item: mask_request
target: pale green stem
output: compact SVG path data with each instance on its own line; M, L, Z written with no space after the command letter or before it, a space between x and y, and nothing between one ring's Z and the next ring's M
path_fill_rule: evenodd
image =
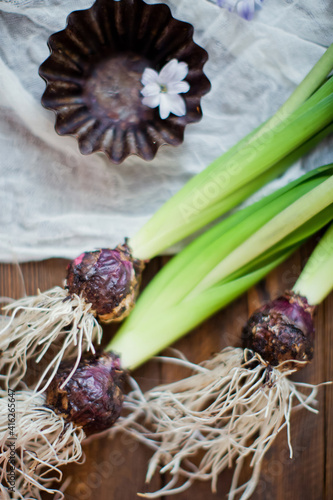
M328 220L332 220L332 214L325 209L313 217L301 231L298 229L285 239L281 249L276 248L274 253L270 251L243 268L233 277L229 277L227 283L218 283L209 289L176 304L165 310L160 310L155 308L146 309L147 314L138 321L131 322L127 321L124 326L112 340L106 349L121 354L123 366L130 369L134 369L152 356L179 339L193 328L243 293L289 256L306 238L325 225Z
M168 286L160 292L153 302L154 306L160 309L167 308L171 305L181 300L197 286L209 273L214 271L221 261L234 251L238 247L247 240L258 230L273 219L272 218L288 207L296 200L308 192L312 185L314 186L318 184L319 180L315 178L299 185L289 190L282 195L270 202L255 205L253 208L258 208L238 223L234 219L234 224L227 230L226 228L208 245L195 255L188 259L190 264L172 279L172 283L173 293L170 293Z
M333 215L333 210L332 206L328 206L309 220L304 224L284 238L276 245L272 247L253 261L238 270L225 278L222 282L228 282L241 276L247 273L255 266L261 267L268 259L272 259L281 252L296 245L299 245L306 241L309 237L317 232L332 221Z
M188 302L184 302L171 308L164 315L150 310L147 322L136 324L126 330L126 335L116 335L105 350L112 351L120 355L123 368L133 370L159 352L179 339L197 325L239 296L256 283L275 267L288 257L290 250L265 266L229 283L220 286L205 292L199 296Z
M327 182L333 180L333 175L328 176L332 169L328 166L309 173L301 179L294 181L292 191L305 186L309 193L316 193L316 198L303 196L297 201L302 200L307 216L299 223L300 211L295 203L291 204L288 216L289 232L286 233L284 226L280 232L280 239L273 238L265 253L265 245L261 246L262 238L260 231L256 231L257 242L260 252L253 253L251 263L248 258L239 260L234 275L232 275L232 267L228 269L226 282L216 280L209 289L205 289L195 295L190 293L183 300L177 301L165 309L163 302L159 307L150 307L149 301L140 299L134 311L120 329L107 347L107 350L112 350L122 355L123 365L127 368L134 368L162 349L176 340L202 321L235 298L269 270L287 256L308 236L331 220L333 216L333 204L325 206L323 189L318 191L318 187L327 186ZM244 214L253 213L253 207L249 207L220 223L230 229L234 220L244 221ZM178 292L177 275L172 272L167 294L171 296ZM156 295L164 290L163 281L157 276L147 290L153 289ZM286 195L290 194L287 186L267 198L274 199L275 194L277 201L281 194ZM251 242L249 248L250 254L253 247L253 241L250 236L246 242ZM256 204L261 206L263 211L267 208L262 200ZM274 231L276 219L270 221ZM192 267L192 274L196 274L196 269ZM289 219L294 219L291 225ZM215 227L210 231L216 231ZM205 235L198 239L204 239ZM188 265L192 265L192 260Z
M147 310L157 308L161 310L175 304L187 296L205 276L225 257L263 224L312 188L321 183L332 175L333 166L325 166L312 171L257 202L233 214L200 236L177 255L163 268L149 285L142 293L134 310L121 329L128 328L130 323L136 324L143 316L147 315ZM303 240L326 223L319 217L318 226L314 227L307 221L306 228L302 226L294 232L295 236L292 242L292 235L288 235L288 241L282 239L278 248L272 248L273 253L280 249L284 249L286 245L291 245ZM238 269L243 267L240 262Z
M293 288L296 293L307 298L310 305L319 305L333 289L333 223L326 232L312 253L307 263Z
M241 166L244 159L243 152L244 147L250 143L252 147L245 155L249 156L254 148L261 149L269 144L274 130L270 124L269 128L266 122L225 153L202 172L193 178L172 198L166 203L130 241L134 255L139 256L141 251L146 252L145 258L149 258L154 254L151 246L154 240L156 245L160 239L160 252L175 242L182 239L221 215L230 208L228 202L233 201L230 196L234 191L218 200L207 199L207 195L204 184L207 174L209 174L209 183L218 174L228 175L235 174L235 168L238 162ZM332 93L333 89L333 79L330 79L299 108L290 115L286 114L286 118L284 122L277 125L275 129L280 130L288 123L290 125L293 120L299 117ZM168 235L168 226L172 226L171 233L175 231L177 221L183 222L184 214L187 220L182 232L177 235ZM219 183L213 188L218 191ZM151 247L142 250L146 244ZM303 99L306 96L302 90ZM290 105L289 112L293 109ZM227 204L224 199L228 198ZM177 214L172 213L176 210ZM155 254L159 252L154 250ZM260 133L260 137L256 136Z
M250 143L228 161L220 173L214 173L214 163L197 177L192 190L191 180L187 185L186 192L190 189L189 196L184 196L183 190L181 190L182 195L174 197L162 207L140 233L130 240L130 245L135 256L144 259L152 257L167 247L202 227L203 219L205 224L209 222L205 216L205 210L231 194L254 179L267 170L332 122L333 95L330 95L311 108L296 119L291 121L283 128L275 133L263 143L259 139Z
M333 68L333 44L331 44L320 59L313 67L303 80L276 113L258 132L256 136L262 135L266 130L274 127L279 123L280 123L303 103L313 93L322 85Z
M331 177L293 203L292 205L285 209L257 231L242 244L231 253L207 275L193 291L191 295L195 295L205 289L209 288L227 276L252 260L272 246L308 220L313 217L314 213L318 213L333 203L333 175Z

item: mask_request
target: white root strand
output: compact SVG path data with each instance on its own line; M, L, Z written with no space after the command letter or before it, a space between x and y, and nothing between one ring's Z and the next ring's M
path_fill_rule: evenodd
M154 450L148 469L146 479L148 483L157 470L171 474L171 481L159 491L139 495L145 498L158 498L162 495L171 495L187 489L196 480L211 481L212 491L216 492L218 475L226 468L236 465L228 500L233 500L236 494L241 494L241 500L249 499L258 482L263 458L280 431L287 426L289 448L292 455L290 436L290 416L292 408L303 407L313 411L318 386L292 382L287 377L294 371L268 367L259 356L239 348L227 348L214 357L198 366L194 374L182 380L155 388L143 394L136 383L132 382L132 391L125 397L125 407L128 411L128 415L119 419L110 434L122 430ZM251 457L252 473L248 483L238 486L238 479L246 457ZM184 366L195 366L184 360ZM300 389L307 389L308 395L304 394ZM244 363L244 357L250 357L248 362ZM177 364L181 364L181 359L177 359Z
M4 310L8 316L2 317L8 320L0 323L0 378L4 383L6 388L16 388L27 372L27 361L32 357L38 364L47 352L50 359L36 386L36 390L45 390L48 384L52 379L64 357L76 356L76 362L70 375L75 371L82 352L87 351L95 352L93 342L100 344L102 336L102 329L91 311L91 305L75 294L69 297L67 291L60 287L56 287L35 296L26 297L7 305Z
M76 427L71 423L66 423L64 419L45 406L45 396L28 391L15 391L15 419L14 430L8 428L8 400L7 391L0 391L0 484L1 499L8 500L16 499L33 500L41 500L41 492L46 491L52 494L57 494L59 499L63 499L64 495L61 491L50 487L53 481L61 481L62 473L59 467L68 463L79 461L82 456L81 442L85 437L84 431ZM15 491L10 493L6 479L11 467L11 461L13 450L8 446L13 442L15 443ZM16 440L11 442L12 432L15 436Z

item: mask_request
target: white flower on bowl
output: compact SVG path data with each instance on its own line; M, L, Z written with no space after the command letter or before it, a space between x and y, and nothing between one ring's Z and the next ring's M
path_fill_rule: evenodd
M184 116L186 113L186 106L183 98L178 94L188 92L190 86L188 82L182 80L188 75L188 65L184 62L180 62L176 59L172 59L163 67L159 73L151 68L146 68L143 73L141 81L144 86L140 93L144 96L141 102L151 108L159 107L159 112L161 119L166 119L172 113L177 116Z

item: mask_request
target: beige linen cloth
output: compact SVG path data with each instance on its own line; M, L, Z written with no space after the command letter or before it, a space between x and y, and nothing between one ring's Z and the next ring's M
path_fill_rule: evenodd
M202 99L203 117L202 122L187 126L184 144L177 148L166 146L160 150L155 160L149 163L133 156L119 166L112 165L101 153L82 157L73 138L56 136L53 113L42 108L39 101L46 85L38 75L38 67L48 56L47 40L49 35L64 28L67 15L74 10L88 8L92 2L85 0L0 0L0 262L35 260L56 256L73 258L84 250L117 245L124 237L133 235L164 202L183 186L185 182L274 112L285 100L333 40L333 2L329 0L266 0L250 23L206 0L170 0L166 1L176 18L192 23L195 28L195 40L209 52L209 60L204 69L212 84L212 91ZM333 161L332 141L326 140L316 151L298 163L280 179L265 187L256 197L261 196L312 168Z

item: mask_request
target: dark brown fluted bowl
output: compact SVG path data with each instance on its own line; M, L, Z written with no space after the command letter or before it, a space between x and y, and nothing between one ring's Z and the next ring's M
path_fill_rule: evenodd
M42 104L56 113L55 128L58 134L75 136L78 140L81 154L89 154L95 151L104 151L113 163L119 163L132 154L136 154L146 160L154 158L159 147L164 144L179 145L183 140L185 125L199 121L202 115L200 98L210 90L210 83L203 71L203 66L208 58L207 52L193 41L193 25L173 19L168 5L162 4L149 5L140 0L97 0L90 9L72 12L68 17L66 29L50 36L48 43L51 54L39 67L39 74L46 82L46 89L42 97ZM165 121L160 118L158 108L152 109L142 104L142 73L147 66L158 71L173 58L188 64L189 70L186 80L190 85L190 90L182 95L186 104L186 115L181 117L170 115Z

